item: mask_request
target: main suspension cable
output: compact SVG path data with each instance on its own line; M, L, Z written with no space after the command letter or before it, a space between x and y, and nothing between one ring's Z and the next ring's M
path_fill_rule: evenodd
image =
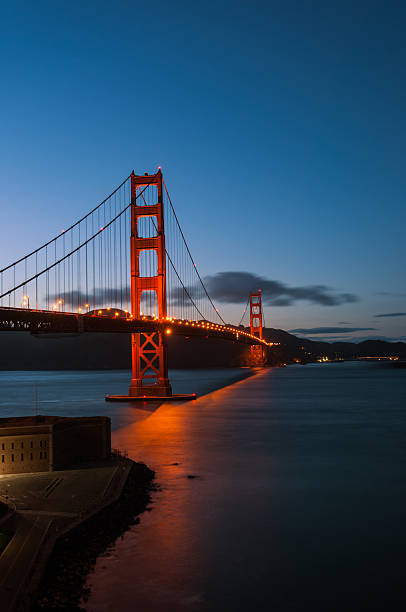
M204 321L206 319L199 309L195 303L193 299L178 273L174 264L165 246L165 252L172 267L185 292L191 301L197 311ZM154 226L155 230L158 235L158 229L155 222L154 218L151 216L150 218ZM142 196L144 201L145 203L145 199L144 196ZM142 195L141 192L140 195Z
M192 263L195 269L197 276L204 291L212 306L220 320L226 325L226 323L220 314L207 291L190 251L181 227L175 211L169 194L164 180L162 179L163 184L174 216L179 229L183 240Z
M72 248L72 250L57 261L54 262L41 271L30 278L23 281L23 282L4 293L0 295L0 299L6 296L11 294L39 277L45 273L47 273L56 266L63 262L76 253L83 247L89 243L115 222L119 218L131 207L132 203L131 201L123 210L107 223L102 227L94 234L84 242L75 248ZM72 292L73 290L73 281L72 283ZM143 191L148 187L147 185ZM73 279L73 273L72 275L72 281ZM73 264L73 258L72 261Z
M85 220L92 214L108 201L120 188L127 182L131 175L128 175L122 182L115 190L93 209L79 220L72 225L66 230L64 230L59 234L50 240L28 254L24 256L0 270L0 274L13 267L45 248L73 229Z
M244 309L243 314L238 325L239 326L241 325L248 308L248 304L250 299L249 296L246 304L246 305Z

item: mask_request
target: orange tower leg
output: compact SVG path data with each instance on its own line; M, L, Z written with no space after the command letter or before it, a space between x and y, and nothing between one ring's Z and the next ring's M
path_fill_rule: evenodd
M132 172L131 179L131 299L132 313L135 318L141 318L141 298L144 291L155 292L159 318L166 317L166 274L165 241L163 207L162 175L160 170L154 175L137 176ZM164 397L173 395L168 375L167 345L165 336L160 332L132 334L132 377L129 393L131 397L154 396ZM157 268L155 276L140 277L140 254L146 250L150 250L155 252L157 256ZM139 219L147 217L151 218L157 231L154 237L143 238L139 234ZM151 186L157 187L153 190L156 197L153 204L149 205L141 195L144 189Z

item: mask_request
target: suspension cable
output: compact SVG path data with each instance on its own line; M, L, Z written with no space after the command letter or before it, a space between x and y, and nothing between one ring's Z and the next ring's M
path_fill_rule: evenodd
M245 315L247 311L248 305L250 299L249 296L246 304L246 305L244 309L243 314L238 325L239 326L241 325Z
M59 234L30 253L24 256L0 270L0 274L42 250L54 242L81 223L97 210L111 198L127 181L131 175L128 175L122 182L114 191L92 210L66 230L64 230Z
M25 280L21 283L1 295L0 294L0 299L16 291L20 288L31 282L61 263L79 251L83 247L89 243L98 236L106 229L111 225L127 211L131 207L132 203L131 201L123 210L107 223L94 234L84 242L72 250L57 261L48 266L44 269L30 278ZM147 185L143 191L148 187Z
M174 264L165 246L165 252L171 264L173 269L181 284L185 292L191 301L194 306L196 310L202 318L203 320L207 320L206 319L197 306L192 297L187 289L178 273ZM154 226L155 230L158 235L158 229L155 222L154 218L151 216L150 218ZM142 197L145 203L146 203L144 196L143 196L141 192L139 195L142 195Z
M207 291L190 251L178 219L175 211L169 194L164 180L162 177L162 180L169 202L177 224L188 253L202 287L203 287L205 293L217 315L226 326L226 323L215 306L210 296Z

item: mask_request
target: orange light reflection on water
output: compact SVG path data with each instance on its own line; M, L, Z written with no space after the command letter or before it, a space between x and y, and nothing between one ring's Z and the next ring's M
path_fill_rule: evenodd
M252 379L249 378L192 401L180 404L166 403L156 406L146 405L136 410L138 419L130 425L113 432L113 446L127 451L131 458L143 462L156 471L156 484L161 488L153 494L152 511L140 515L141 523L116 542L110 558L100 558L89 581L93 591L86 609L93 612L118 609L122 612L138 609L150 612L166 612L170 610L206 610L204 584L218 550L218 543L222 538L221 532L213 538L213 524L228 525L228 504L233 503L234 479L240 478L242 455L230 463L223 449L230 437L230 424L229 411L247 411L247 401L238 391Z

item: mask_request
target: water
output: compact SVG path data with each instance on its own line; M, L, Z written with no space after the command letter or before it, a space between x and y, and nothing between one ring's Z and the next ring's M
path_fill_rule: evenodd
M116 370L112 371L0 371L0 417L34 415L37 406L38 413L46 415L57 415L70 417L100 415L110 416L112 421L112 431L145 416L145 410L153 410L157 405L145 404L140 411L135 404L119 403L105 403L105 395L127 394L131 375L129 371ZM254 370L240 368L228 369L189 370L176 370L169 373L174 393L195 393L200 396L224 385L230 384L251 374Z
M64 414L109 414L113 416L113 446L127 449L131 457L144 461L155 470L161 489L154 494L151 512L143 513L140 524L128 531L98 562L89 579L93 594L85 605L88 612L154 612L281 611L381 610L386 612L405 609L404 578L405 543L406 385L405 370L388 369L376 363L344 363L298 366L262 371L254 376L185 404L138 407L105 403L94 398L102 392L122 392L127 382L127 373L0 373L2 413L22 414L32 399L32 381L38 380L42 410ZM239 373L227 371L197 372L172 372L176 392L198 391L229 381Z

